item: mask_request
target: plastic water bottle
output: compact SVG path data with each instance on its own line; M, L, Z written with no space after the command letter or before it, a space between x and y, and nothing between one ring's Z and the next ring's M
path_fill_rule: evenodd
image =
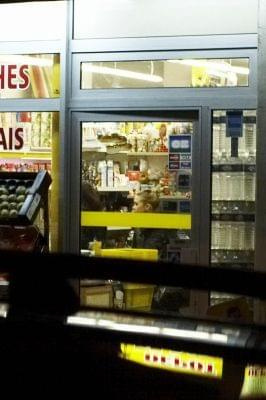
M211 248L214 249L219 249L219 227L220 223L216 221L213 221L211 227Z
M247 201L255 201L255 173L251 173L247 172L245 173L244 190L244 199Z
M220 200L220 173L213 173L212 176L212 200Z
M215 164L217 159L219 158L220 148L220 125L218 124L214 124L213 127L213 163Z
M218 238L219 245L219 249L228 249L230 244L230 239L228 234L229 230L229 224L225 222L220 222L219 225L218 229L219 231L219 240Z
M221 173L220 174L220 200L223 200L228 201L226 200L231 200L231 188L232 176L233 176L231 172L223 172Z
M240 201L244 199L244 173L242 172L233 172L231 175L229 183L229 199L231 200Z
M219 144L220 152L221 154L225 154L227 158L230 157L231 151L231 141L229 137L226 137L226 125L224 124L220 124L220 137Z
M254 124L244 124L244 129L245 145L245 149L248 154L251 151L255 151L256 145L256 128Z
M246 223L245 230L245 249L248 250L254 250L255 246L255 226L253 222L249 223Z

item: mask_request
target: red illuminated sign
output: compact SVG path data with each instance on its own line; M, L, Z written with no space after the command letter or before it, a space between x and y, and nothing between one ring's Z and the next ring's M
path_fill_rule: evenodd
M0 128L0 151L2 146L3 150L21 150L24 144L24 140L23 136L24 136L23 128L11 128L5 129L1 127Z
M0 64L0 89L16 89L25 90L29 87L30 83L29 73L29 69L28 65L21 65L11 64L13 65Z

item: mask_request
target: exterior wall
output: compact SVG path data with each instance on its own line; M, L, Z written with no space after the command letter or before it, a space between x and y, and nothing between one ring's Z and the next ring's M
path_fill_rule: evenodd
M167 36L204 35L234 34L257 33L258 0L225 0L221 1L213 0L135 0L75 0L74 18L76 22L74 25L74 39L103 38L144 37Z
M40 1L38 2L33 2L17 4L0 4L0 13L1 17L0 32L0 42L13 41L59 40L64 36L66 20L65 7L65 1Z

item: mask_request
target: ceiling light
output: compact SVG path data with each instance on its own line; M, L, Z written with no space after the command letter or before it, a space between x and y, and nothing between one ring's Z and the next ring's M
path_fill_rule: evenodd
M224 72L233 72L239 74L245 75L249 75L249 68L247 67L243 67L233 66L225 62L216 62L207 60L197 59L183 59L181 60L174 59L170 60L166 60L171 63L176 63L193 66L200 67L202 67L219 71Z
M53 65L53 59L51 58L46 58L36 57L25 55L0 55L0 63L3 64L20 64L18 65L25 64L34 66L47 67L52 67Z
M163 81L163 77L156 75L148 74L136 72L122 69L107 67L94 65L87 63L82 63L82 71L85 72L89 72L116 76L128 78L138 80L142 80L157 83L159 83Z

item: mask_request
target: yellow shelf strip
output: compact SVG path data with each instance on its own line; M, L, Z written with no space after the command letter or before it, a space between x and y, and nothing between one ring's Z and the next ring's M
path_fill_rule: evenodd
M8 152L0 152L0 158L3 159L16 159L27 160L25 159L31 160L29 159L36 160L42 159L47 160L51 160L51 152L47 151L39 152L34 151L30 152L14 152L16 151L11 152L7 151Z
M100 226L104 227L106 226L110 227L115 226L123 227L146 228L180 229L191 229L191 214L183 214L174 213L176 214L148 213L137 213L105 212L98 212L83 211L81 214L81 226Z

